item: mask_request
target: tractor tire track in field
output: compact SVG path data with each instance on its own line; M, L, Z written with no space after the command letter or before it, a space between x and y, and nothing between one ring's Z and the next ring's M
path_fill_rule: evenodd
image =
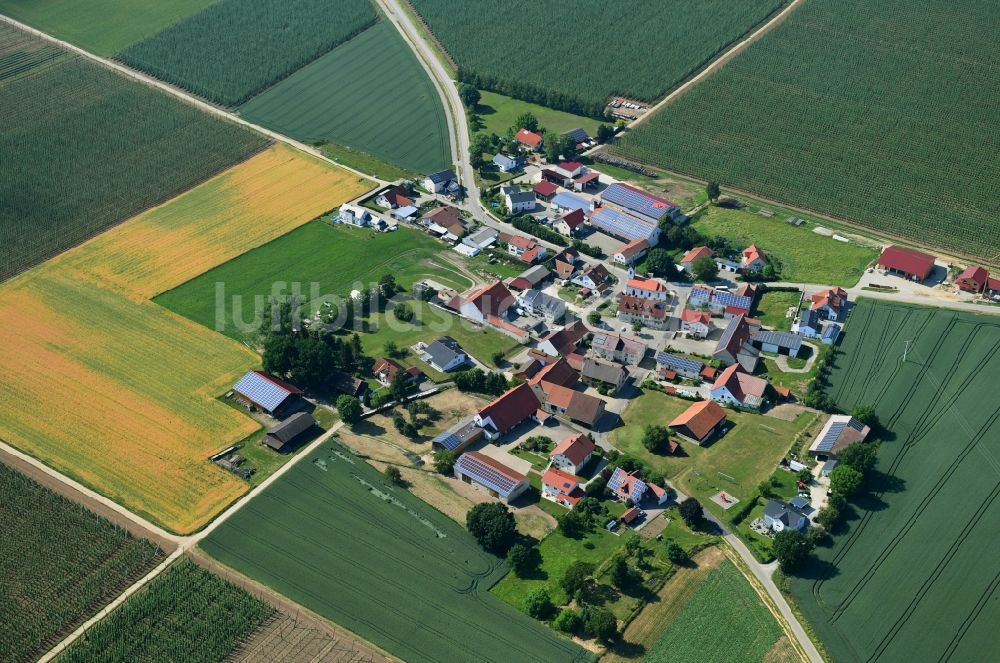
M968 630L976 620L990 599L1000 586L1000 572L998 572L984 590L970 612L962 622L960 626L939 659L939 663L943 663L951 659L955 651L965 636Z

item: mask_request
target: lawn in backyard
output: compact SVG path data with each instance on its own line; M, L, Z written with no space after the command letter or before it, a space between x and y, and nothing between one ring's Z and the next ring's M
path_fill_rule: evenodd
M447 124L438 93L407 44L389 21L382 21L301 69L243 105L238 112L249 120L311 144L336 143L416 173L428 173L452 166Z
M295 466L211 533L201 544L208 554L377 645L398 658L416 663L458 660L475 660L500 663L512 660L546 663L589 661L591 657L581 648L520 612L511 609L485 591L507 571L501 560L484 552L463 527L387 479L345 447L331 440Z
M996 624L1000 623L999 582L1000 558L987 552L995 549L1000 510L1000 401L996 396L997 374L1000 369L1000 317L860 298L853 310L830 375L827 392L841 410L849 412L858 404L872 404L886 431L868 492L852 500L845 525L834 529L832 545L816 548L815 560L790 582L791 594L833 660L980 660L996 641Z
M688 401L647 389L631 403L622 416L626 425L612 432L612 442L619 450L641 459L660 471L682 492L698 497L705 507L721 516L722 510L707 499L722 489L743 501L755 495L759 482L770 476L779 461L786 455L796 435L814 421L815 415L805 412L792 421L725 409L730 431L704 448L681 439L682 455L652 454L641 445L645 426L654 424L665 425L692 404Z
M49 0L45 1L23 0L0 0L0 13L99 55L108 56L211 4L217 0Z
M705 235L722 237L730 240L740 248L754 244L764 251L777 266L779 279L783 281L849 287L856 285L865 269L878 255L877 249L853 243L845 243L811 231L814 226L809 223L796 227L777 217L769 218L741 209L731 209L712 206L697 214L695 227Z
M788 317L787 313L790 308L798 308L802 295L801 291L765 291L756 301L753 316L761 321L762 325L781 331L791 331L793 317Z
M515 121L522 113L530 113L537 118L540 128L557 133L563 133L581 127L590 136L595 138L600 122L591 118L556 110L492 92L482 90L481 99L476 109L476 113L483 123L483 127L473 130L502 136L515 125Z
M268 303L275 283L284 288L279 294L289 295L297 283L304 298L312 301L311 284L315 284L318 297L331 295L346 299L352 290L363 290L375 284L382 275L390 274L407 290L417 281L428 277L461 291L473 285L457 258L445 253L441 244L423 233L407 228L391 233L382 233L316 220L292 232L224 264L156 298L156 302L194 321L237 339L252 343L258 339L260 323L268 314ZM395 343L404 353L398 360L403 364L417 366L436 379L444 377L417 358L415 353L406 349L418 342L430 342L443 335L450 335L478 360L488 362L495 351L506 353L518 346L515 340L494 330L481 328L423 302L407 300L415 315L414 322L397 321L391 310L357 318L355 322L367 355L376 356L384 355L386 343ZM224 287L225 317L221 326L216 322L216 300L218 287ZM243 322L239 325L232 323L237 313Z

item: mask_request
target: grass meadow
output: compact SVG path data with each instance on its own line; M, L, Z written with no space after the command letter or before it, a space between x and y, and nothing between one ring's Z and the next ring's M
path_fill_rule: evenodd
M208 100L226 106L237 106L374 24L378 16L369 0L219 0L204 9L121 51L117 56L122 62L183 88Z
M211 4L215 0L61 0L57 1L13 0L0 0L0 12L12 18L65 41L72 43L98 55L108 56Z
M437 91L406 43L390 22L382 21L298 71L242 106L239 112L248 119L308 143L336 143L419 173L433 172L452 165L447 124Z
M731 430L705 447L681 440L681 455L652 454L642 446L642 437L645 426L654 424L665 425L690 406L691 402L651 390L646 391L632 402L622 416L626 425L612 432L612 442L619 450L641 459L660 471L684 493L698 497L705 507L722 518L723 511L707 498L722 490L744 501L756 495L758 483L771 475L777 464L787 453L796 435L815 421L815 415L803 413L792 422L762 415L725 410Z
M479 131L503 136L508 129L512 127L519 116L524 113L531 113L538 119L540 127L552 132L563 133L581 127L592 137L596 136L598 126L602 123L594 119L545 107L492 92L483 90L476 112L484 125Z
M337 442L329 442L293 468L214 531L201 545L208 554L366 639L395 656L415 663L449 660L560 662L591 660L591 656L571 642L491 596L486 590L506 571L502 561L482 551L464 528L401 488L388 484L382 475Z
M781 331L790 331L794 320L787 316L789 309L795 307L797 310L803 294L799 291L765 291L760 296L755 304L753 316L761 321L763 325Z
M718 0L706 0L696 3L633 3L610 12L606 3L599 0L576 0L570 13L562 3L530 0L509 0L504 3L504 16L528 18L533 26L558 26L542 39L535 29L498 30L497 16L476 3L459 0L415 0L411 3L458 65L458 79L495 92L569 112L599 117L610 96L620 94L650 101L662 96L784 4L781 0L751 0L735 3Z
M1000 41L982 25L996 25L995 3L984 0L958 0L944 4L929 0L890 0L885 2L810 0L790 14L782 23L699 84L632 131L612 151L628 158L719 181L751 192L849 220L877 232L995 262L1000 248L999 143L993 128L1000 122Z
M0 180L0 279L4 279L154 205L162 202L264 148L269 142L263 136L208 115L162 93L81 58L56 54L56 49L6 24L0 24L0 152L5 157L4 175Z
M707 575L684 606L668 625L662 636L642 660L651 663L725 663L736 662L758 663L766 660L773 661L769 654L783 636L782 630L753 588L732 562L725 560ZM800 660L796 657L787 660Z
M206 461L209 455L252 434L260 424L216 400L242 373L259 365L259 355L238 343L189 321L150 301L151 297L294 228L367 189L367 184L351 174L284 147L274 147L179 197L29 271L0 286L0 311L7 322L0 330L0 365L6 367L0 379L0 438L170 530L191 533L246 490L246 483Z
M813 232L811 223L795 227L778 218L768 218L745 210L729 209L712 206L697 214L695 227L706 235L726 238L743 247L754 243L778 264L780 280L798 283L809 283L848 287L856 285L868 265L879 256L879 252L873 248L852 243L845 243Z
M0 606L0 649L4 660L17 662L35 660L75 627L154 566L165 556L156 544L131 536L127 531L40 485L16 470L0 462L0 520L3 524L3 535L0 539L0 566L4 580L4 591Z
M364 290L376 283L381 276L391 273L407 292L416 281L429 278L461 291L473 286L462 262L453 263L442 245L425 234L403 227L392 233L380 233L317 220L220 266L156 298L156 302L206 327L219 330L235 339L254 344L259 338L259 321L270 312L267 306L275 283L287 284L283 294L291 293L291 284L301 284L302 294L308 298L312 282L317 284L320 295L337 295L346 301L352 289ZM494 351L508 352L518 344L515 340L492 330L484 330L420 301L410 300L409 304L417 317L410 324L396 320L391 311L377 312L358 319L356 327L367 354L377 357L384 354L384 346L391 341L403 350L420 341L429 342L444 334L450 334L479 361L488 362ZM226 304L222 328L217 327L216 310L217 284L223 284ZM418 360L411 351L399 359L405 365L416 365L436 379L445 377ZM239 328L233 321L235 312L234 298L241 303ZM255 319L252 309L255 301L263 303Z
M996 397L996 375L1000 365L1000 319L948 310L861 299L853 311L831 374L828 392L842 410L850 412L856 404L873 404L885 430L877 467L865 494L853 499L845 525L833 531L833 545L817 548L816 560L791 581L791 594L833 660L977 660L995 642L1000 613L997 588L1000 583L1000 559L986 552L995 549L996 523L1000 521L1000 428L1000 404ZM912 341L904 363L905 342Z

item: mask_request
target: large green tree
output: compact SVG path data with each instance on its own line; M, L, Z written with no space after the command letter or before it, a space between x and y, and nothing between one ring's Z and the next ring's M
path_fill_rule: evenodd
M485 550L498 555L504 555L513 544L517 536L516 523L513 514L505 505L494 502L475 505L467 514L467 528Z
M776 534L772 543L772 549L778 561L781 571L787 574L792 573L799 569L808 556L811 550L811 546L805 534L797 530L786 529Z

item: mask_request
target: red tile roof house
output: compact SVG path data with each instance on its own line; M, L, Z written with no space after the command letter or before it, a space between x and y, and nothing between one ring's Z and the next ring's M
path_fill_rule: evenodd
M572 474L578 474L591 458L596 446L589 436L582 434L575 434L567 437L560 441L553 450L550 455L551 466Z
M682 331L698 338L705 338L709 335L713 328L711 317L708 313L685 308L681 313L681 331Z
M630 324L637 323L644 327L660 330L667 328L671 320L667 315L667 307L663 301L642 298L624 293L620 298L617 316L622 322Z
M514 137L516 141L534 151L538 151L543 146L543 137L539 134L523 128L518 131Z
M605 402L601 399L573 389L547 381L540 381L530 386L535 390L536 397L542 402L543 411L561 417L590 428L595 427L605 412Z
M680 262L681 266L689 273L692 271L694 262L701 257L706 257L710 258L713 256L713 252L710 248L703 246L690 249L683 257Z
M632 266L644 256L646 255L650 248L648 240L644 238L640 238L630 242L622 247L614 254L612 258L614 262L624 266Z
M980 266L971 266L967 268L955 278L955 283L958 288L966 292L979 293L985 289L989 280L989 275L987 270Z
M516 298L499 280L485 286L471 295L462 302L459 307L460 314L467 318L481 322L485 322L490 315L499 318L504 318L508 310L516 304Z
M517 426L532 417L540 409L541 402L530 384L523 383L514 387L495 399L479 411L474 418L476 425L483 429L486 436L489 440L494 440L509 432Z
M559 217L553 224L553 228L562 235L569 237L576 237L578 229L582 227L586 219L583 211L579 209L575 209Z
M422 218L438 225L457 237L462 237L466 231L466 227L457 208L449 206L444 206L433 209L424 214Z
M994 278L988 278L986 288L987 292L990 296L994 296L1000 295L1000 279Z
M554 467L549 467L541 476L542 489L541 494L545 498L571 509L585 496L578 479L574 476Z
M537 349L546 355L552 357L564 356L575 351L580 341L584 339L591 332L579 319L557 330L549 333L539 341Z
M769 384L766 380L750 375L738 364L733 364L724 370L710 389L711 398L720 403L753 409L760 409L763 405L768 392Z
M908 279L922 282L928 278L934 269L934 256L915 250L897 246L889 246L884 249L877 262L879 267L891 273Z
M506 504L510 504L526 491L530 484L526 476L517 472L496 460L479 452L464 452L458 459L454 466L455 477L466 483L473 484L485 490L488 494Z
M846 311L846 305L848 301L848 295L846 291L840 287L836 287L813 294L811 298L811 304L810 309L815 312L821 317L836 321L841 319Z
M565 359L560 357L557 361L548 364L543 367L534 375L528 380L532 385L536 385L544 381L559 385L564 387L571 388L579 382L579 372L571 367Z
M412 206L415 202L409 197L409 192L406 187L401 184L392 187L377 196L375 202L381 207L389 209L396 209L400 207Z
M747 272L760 272L766 264L766 259L763 251L754 245L751 245L742 251L741 267Z
M631 499L634 505L639 505L645 498L651 498L659 505L666 503L669 497L666 491L662 488L653 484L643 481L640 469L628 473L618 466L608 481L607 486L615 498L623 502Z
M423 374L418 368L414 367L404 368L397 362L388 358L382 357L377 359L373 366L372 371L373 376L382 384L386 386L390 385L399 371L404 371L408 376L408 382L420 379Z
M677 434L688 439L701 446L709 442L716 433L724 426L726 419L725 411L712 400L696 402L669 423L668 427Z

